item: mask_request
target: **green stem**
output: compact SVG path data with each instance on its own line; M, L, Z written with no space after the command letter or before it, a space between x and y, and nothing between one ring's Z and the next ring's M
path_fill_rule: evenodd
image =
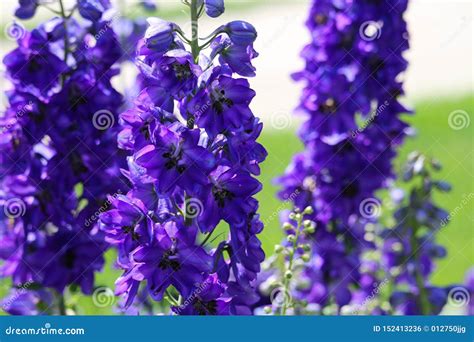
M211 231L207 234L205 238L202 242L200 246L202 246L200 247L204 246L212 235L212 233L215 231L213 230Z
M191 6L190 4L191 14L191 19L192 33L191 46L192 54L196 63L198 60L200 49L199 50L198 33L198 23L199 13L198 4L197 0L191 0Z
M64 36L64 54L63 58L65 63L67 64L68 55L69 49L69 43L68 30L67 23L68 17L66 14L65 8L63 2L63 0L59 0L61 16L63 18ZM61 78L61 82L63 86L65 79L65 75L63 74Z
M296 230L295 234L295 238L291 249L289 249L289 257L287 271L293 273L293 267L295 252L298 246L298 240L301 232L302 214L297 214L296 220L297 222ZM290 278L287 278L285 273L284 275L283 288L284 293L283 294L285 297L289 292L290 282ZM287 310L292 304L285 300L283 303L281 310L281 315L285 315Z
M66 308L64 294L62 293L60 293L58 297L58 304L59 314L63 316L67 315L66 314Z
M417 235L418 227L417 225L414 225L412 234L410 240L411 244L411 248L415 262L416 267L415 268L415 274L416 282L419 292L419 297L416 297L421 310L422 315L430 315L430 304L425 286L423 279L423 276L420 271L421 265L419 258L417 238L416 235Z

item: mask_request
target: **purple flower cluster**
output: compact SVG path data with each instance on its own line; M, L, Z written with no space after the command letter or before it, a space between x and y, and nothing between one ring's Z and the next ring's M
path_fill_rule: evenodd
M387 271L387 276L394 282L395 290L389 299L395 313L410 315L435 315L440 313L448 298L449 288L437 287L430 284L428 280L434 269L434 259L446 257L446 249L435 242L436 232L447 224L450 216L446 211L436 206L433 200L433 194L435 190L446 192L450 190L450 185L442 181L433 180L431 168L438 171L441 167L436 160L430 159L414 151L409 157L404 176L406 182L414 179L415 185L411 190L407 200L394 214L396 226L383 232L382 263L383 269Z
M13 87L7 94L9 106L0 119L0 235L1 239L0 256L3 261L0 270L0 277L11 277L14 285L35 284L31 288L51 287L61 294L68 285L78 285L86 295L92 292L94 284L94 272L101 270L104 263L103 254L108 245L104 240L104 234L98 230L98 225L90 220L107 199L106 194L119 192L123 184L120 180L120 162L116 159L116 131L113 127L117 112L122 104L122 96L111 86L111 79L117 72L113 66L122 55L113 30L101 18L102 12L108 8L108 1L98 1L78 1L77 6L69 10L61 6L61 16L50 20L30 32L25 31L18 41L18 47L4 57L7 77ZM35 1L21 1L16 16L30 19L39 3ZM72 17L76 8L87 21L83 24ZM35 298L39 295L24 293L22 299Z
M352 298L351 289L354 285L361 286L360 261L361 251L372 244L364 238L366 223L375 221L379 203L375 196L377 190L387 185L387 180L394 177L391 163L396 153L395 148L403 139L407 125L400 120L400 115L407 111L397 99L404 91L399 77L408 65L402 54L408 47L406 24L403 17L408 1L399 1L395 4L381 1L325 0L314 0L306 23L313 40L303 49L302 54L306 64L304 70L293 75L296 80L303 81L305 85L298 110L306 119L299 133L306 149L295 157L284 175L277 180L283 188L278 195L282 200L292 199L296 208L314 207L315 212L311 218L319 224L314 235L313 255L302 280L311 285L299 293L301 297L322 307L333 303L340 307L350 303Z
M255 293L255 280L264 256L257 234L262 231L263 225L257 213L258 203L254 196L262 187L255 178L260 172L259 164L266 158L266 150L256 141L263 127L248 106L255 95L247 80L235 75L252 76L255 70L249 61L257 55L252 46L256 36L256 30L246 22L236 21L220 27L211 34L209 41L199 46L198 33L198 19L205 12L213 18L224 11L223 1L192 1L183 3L190 8L192 22L192 38L188 38L176 24L156 18L149 18L149 26L138 48L138 65L142 90L136 99L134 107L121 114L122 129L118 139L119 147L129 152L128 169L123 172L133 186L127 194L111 199L113 209L101 215L101 227L108 241L118 247L118 265L125 271L117 281L117 295L124 295L126 308L132 304L137 294L145 290L154 301L166 299L172 304L172 311L177 314L250 314L249 306L258 299ZM229 229L229 236L212 248L210 236L219 228L227 225ZM202 50L208 46L212 49L208 56Z

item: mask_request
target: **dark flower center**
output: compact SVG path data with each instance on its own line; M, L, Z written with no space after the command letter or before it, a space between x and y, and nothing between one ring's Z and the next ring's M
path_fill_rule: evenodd
M42 68L40 63L39 62L39 57L36 55L35 55L30 58L30 59L27 67L29 72L32 73L40 71L41 69Z
M356 197L359 192L359 186L357 182L355 181L346 186L343 191L343 196L347 197L352 198Z
M349 33L345 35L344 35L341 40L339 44L341 48L347 50L351 50L352 47L354 43L354 35L350 33Z
M135 232L134 231L134 227L130 226L122 226L122 232L125 234L131 234L132 238L134 241L138 241L139 237L139 235Z
M222 188L214 187L212 189L212 193L216 202L217 202L218 206L222 208L223 207L225 206L225 201L228 199L232 199L234 196L231 192L226 189Z
M177 151L176 147L172 145L169 151L162 154L163 158L167 159L166 163L165 164L165 168L168 170L175 168L178 172L179 173L183 173L186 169L185 165L180 165L179 163L182 157L182 150Z
M181 266L179 262L176 258L176 251L171 250L167 250L163 255L160 261L159 262L158 266L163 270L170 268L174 271L176 271L180 270Z
M76 153L72 153L69 158L69 160L71 164L72 169L75 175L79 175L88 171L87 167L84 164L82 159L80 155Z
M212 107L215 112L219 114L220 114L224 111L225 107L229 108L233 105L233 101L232 100L225 97L225 90L221 89L222 90L214 90L211 94Z
M317 24L322 25L326 24L328 20L328 17L326 15L319 13L315 15L314 19Z
M80 107L79 106L83 105L87 103L87 101L83 95L78 85L74 84L70 87L70 89L68 93L68 100L72 110L76 110Z
M75 257L72 251L68 250L63 256L61 262L62 260L62 263L66 268L71 269L73 268L74 264Z
M193 306L196 311L198 315L216 315L217 313L217 300L213 300L206 302L197 299Z
M181 64L175 63L174 65L173 63L173 68L176 78L181 81L186 79L190 78L192 73L189 65L187 64Z
M149 128L149 124L147 121L140 129L140 133L144 136L146 140L149 140L150 138Z
M333 98L329 98L321 105L320 106L320 111L324 114L331 114L335 112L337 108L337 106L336 102Z
M370 58L368 62L369 67L372 72L377 72L379 69L384 67L385 65L385 64L384 60L376 56Z

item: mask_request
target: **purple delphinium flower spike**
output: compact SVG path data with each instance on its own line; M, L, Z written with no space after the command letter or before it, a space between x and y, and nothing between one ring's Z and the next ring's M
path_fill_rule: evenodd
M107 194L120 193L125 184L119 178L122 161L116 158L116 129L113 122L118 121L117 113L122 104L122 97L111 84L112 77L117 74L115 65L121 56L121 50L114 32L107 23L99 19L108 6L108 1L81 1L77 4L84 18L94 19L93 23L81 24L72 17L76 8L64 8L64 17L53 19L28 32L18 40L18 47L5 56L6 74L13 88L6 93L10 104L0 119L0 233L2 239L0 277L11 277L14 286L32 285L19 300L29 304L31 314L51 312L46 304L41 310L35 303L48 301L42 299L41 292L27 292L39 289L61 294L71 285L78 286L85 294L91 294L94 288L94 273L102 269L104 262L103 254L108 246L104 239L104 233L98 229L97 220L99 213L108 207ZM20 6L25 7L28 2L20 1Z
M360 257L363 250L372 247L372 242L365 239L365 225L376 220L380 203L374 193L388 184L388 180L394 177L391 163L396 154L396 146L402 142L407 125L400 120L400 115L407 111L399 102L398 97L404 92L399 77L408 65L401 55L408 47L406 24L403 18L408 1L400 1L394 8L386 2L361 2L325 0L314 0L306 23L313 39L303 50L301 54L305 61L305 68L294 75L295 80L302 81L305 85L298 110L306 119L298 134L305 145L305 150L296 156L284 175L276 181L282 188L279 194L281 200L291 199L295 206L301 210L309 205L315 210L310 218L316 222L318 227L312 238L316 241L312 249L313 255L301 277L302 285L292 296L323 307L336 303L337 310L353 301L351 287L361 286ZM377 30L375 36L369 35L368 26ZM230 31L241 32L236 27L229 27Z
M441 208L437 207L433 200L434 191L446 192L450 190L449 184L432 179L432 173L440 168L440 163L417 152L413 152L409 155L407 164L404 171L404 180L408 182L413 179L413 185L407 198L394 213L395 224L393 228L384 230L381 235L383 239L382 258L382 268L387 272L387 277L393 281L394 291L391 295L390 302L396 313L408 315L437 315L449 299L449 288L432 286L428 280L434 269L434 260L446 257L446 249L435 242L436 232L447 224L450 218L448 212Z
M167 300L173 314L211 315L220 314L251 314L250 307L258 300L255 283L264 255L258 235L264 227L258 216L258 202L254 197L261 189L261 184L253 177L260 172L259 165L266 157L266 150L256 141L263 127L248 106L255 95L248 81L235 75L252 76L255 70L251 64L251 59L257 56L252 44L256 37L255 29L249 24L232 24L230 30L218 28L202 46L212 46L207 57L198 43L197 25L193 25L192 38L183 38L186 34L176 24L152 17L143 39L139 44L137 64L141 89L133 107L121 114L122 129L118 139L119 146L128 153L128 168L122 171L132 185L132 190L125 195L112 199L112 209L101 215L101 229L106 235L106 239L118 247L118 265L125 271L117 281L116 293L124 296L124 307L130 307L139 293L146 293L156 301ZM204 1L192 0L188 4L192 17L205 9L210 16L216 16L223 11L223 1ZM215 233L218 225L228 226L227 235Z

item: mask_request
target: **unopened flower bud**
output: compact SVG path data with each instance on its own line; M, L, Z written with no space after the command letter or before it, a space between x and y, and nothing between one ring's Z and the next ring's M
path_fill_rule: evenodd
M307 262L310 260L310 255L305 253L305 255L304 253L301 257L302 261Z
M275 245L274 251L276 252L274 253L281 253L284 249L284 247L280 245Z

